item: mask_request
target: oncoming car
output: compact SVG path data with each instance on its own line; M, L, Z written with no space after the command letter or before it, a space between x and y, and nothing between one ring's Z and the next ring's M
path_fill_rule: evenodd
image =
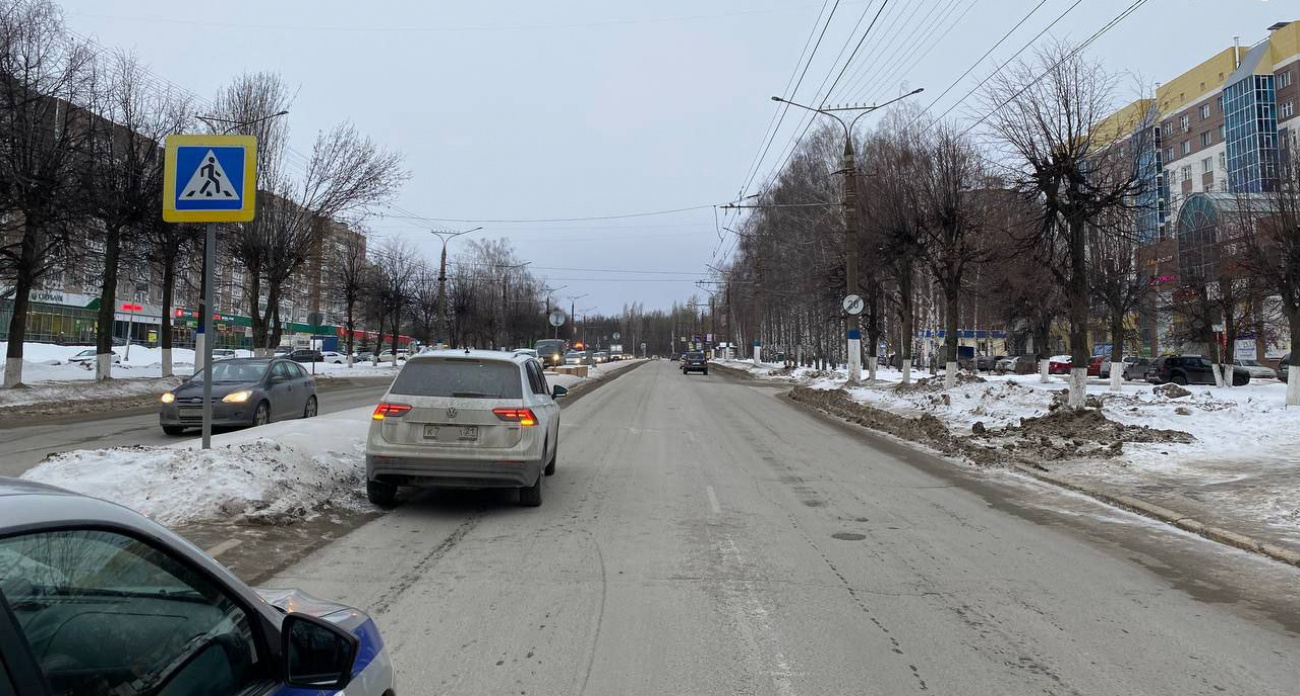
M315 382L302 366L288 359L233 358L213 363L210 370L214 377L212 388L212 424L217 427L256 426L279 420L314 417L317 413L318 401ZM173 390L161 395L160 423L164 432L170 435L179 435L187 428L202 426L203 386L209 370L200 371Z
M366 447L367 496L373 504L392 506L399 486L466 488L518 488L521 505L538 507L542 499L542 479L555 472L559 441L560 406L554 401L567 393L561 385L549 390L542 367L535 359L495 351L445 350L410 357L374 410Z
M124 507L43 484L0 477L0 694L23 696L30 694L200 696L236 694L352 695L383 696L394 694L392 665L375 622L361 610L316 598L296 590L253 590L223 566L168 529Z

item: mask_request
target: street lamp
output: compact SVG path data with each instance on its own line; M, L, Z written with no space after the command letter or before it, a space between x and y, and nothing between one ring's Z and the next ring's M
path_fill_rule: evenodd
M856 294L858 290L858 243L856 192L856 165L852 134L853 129L860 118L881 108L922 92L924 88L919 88L878 105L817 108L801 104L776 96L770 97L774 101L794 106L835 119L843 127L845 139L842 167L845 175L843 193L846 230L845 246L846 260L846 296ZM850 383L861 379L861 364L860 331L852 314L846 321L846 331ZM860 111L848 122L834 112ZM874 373L874 362L871 366Z
M472 229L462 231L448 230L431 230L432 234L440 239L442 243L442 247L440 260L438 302L441 322L447 347L450 347L451 339L451 333L449 321L446 309L446 294L445 289L447 257L447 245L450 240L459 236L484 229L480 226Z

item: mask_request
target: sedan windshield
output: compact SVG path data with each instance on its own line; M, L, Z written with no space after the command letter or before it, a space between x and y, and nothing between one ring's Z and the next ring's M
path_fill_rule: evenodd
M269 363L257 362L227 362L216 363L211 367L214 383L251 382L260 381L269 367ZM208 371L206 369L195 373L191 381L201 383L205 381Z

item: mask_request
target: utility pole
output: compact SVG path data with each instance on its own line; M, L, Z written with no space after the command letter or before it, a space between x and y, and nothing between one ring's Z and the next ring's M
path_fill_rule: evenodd
M462 231L444 230L431 230L431 233L440 239L442 243L438 281L439 282L438 303L442 328L447 347L451 347L451 332L446 305L446 282L447 248L449 240L462 235L481 230L482 226Z
M843 127L845 139L842 161L842 171L844 178L842 195L844 208L846 261L845 296L856 294L859 290L858 275L858 215L856 171L856 162L852 134L853 129L860 118L883 107L922 92L923 88L917 89L878 105L854 105L830 108L817 108L800 104L773 95L772 100L834 118ZM856 315L846 315L847 353L850 383L857 383L861 377L861 340L860 321ZM853 111L860 112L847 122L835 112Z
M589 295L587 294L576 296L567 296L571 303L570 319L571 327L571 338L570 343L573 343L577 336L577 325L576 304L576 300L584 298Z

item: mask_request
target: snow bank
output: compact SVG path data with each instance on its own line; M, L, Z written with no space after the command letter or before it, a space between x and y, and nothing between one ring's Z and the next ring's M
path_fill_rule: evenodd
M75 382L60 380L38 383L34 386L18 389L0 389L0 408L35 404L52 405L61 402L121 399L146 395L159 395L182 382L182 377L154 378L116 379L104 382Z
M329 504L364 510L364 447L372 408L364 407L307 420L283 421L251 430L213 436L213 450L201 451L197 439L165 447L138 446L74 451L55 455L22 476L119 503L165 524L242 515L274 523L313 517Z

